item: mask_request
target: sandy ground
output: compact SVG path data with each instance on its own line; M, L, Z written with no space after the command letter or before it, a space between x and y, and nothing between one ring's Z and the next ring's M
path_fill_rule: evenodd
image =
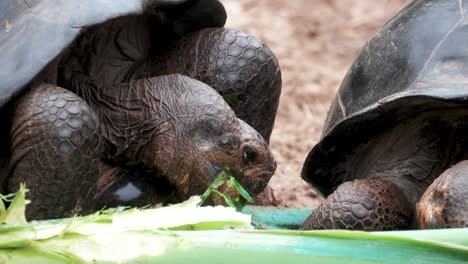
M283 90L275 126L270 144L278 163L278 171L269 184L282 207L314 207L322 200L300 177L300 173L304 159L312 147L318 142L323 124L331 101L342 79L363 45L386 22L410 1L404 0L222 0L226 7L229 16L227 26L253 34L267 44L276 55L282 68Z

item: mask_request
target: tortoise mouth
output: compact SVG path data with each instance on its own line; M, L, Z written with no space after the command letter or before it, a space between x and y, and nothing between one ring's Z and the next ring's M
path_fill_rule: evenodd
M252 198L256 197L265 190L268 184L269 180L260 178L250 179L247 183L240 182L241 186L246 190ZM232 188L228 188L228 184L224 183L217 189L219 192L223 193L233 199L237 199L241 197L237 190ZM227 206L226 202L222 196L218 195L210 195L211 199L210 204L221 205ZM272 175L270 172L268 175Z
M239 183L249 194L253 198L254 198L264 191L269 181L274 174L274 171L268 170L259 170L257 169L248 173L230 173L237 179ZM233 199L236 199L240 197L240 195L236 189L228 188L228 183L224 183L216 189L218 191L227 195ZM223 198L219 195L211 195L207 204L214 205L227 205Z
M254 179L255 178L260 179L264 179L268 180L273 176L275 171L267 169L268 170L262 169L254 169L250 170L246 170L241 177L242 178Z
M245 167L243 171L242 172L242 176L260 178L271 178L271 176L275 173L277 166L276 162L275 161L265 164L249 166Z
M234 189L228 189L228 185L227 183L223 183L218 189L219 192L227 194L230 197L235 199L239 197L239 193Z
M274 173L274 171L270 170L254 170L256 171L246 172L242 177L238 178L241 185L248 191L250 195L254 197L259 195L265 189Z

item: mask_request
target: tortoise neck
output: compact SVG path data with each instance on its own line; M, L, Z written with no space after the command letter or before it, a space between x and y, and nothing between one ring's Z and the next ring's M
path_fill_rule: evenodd
M105 158L115 162L121 162L131 165L142 162L142 156L148 156L147 152L151 150L163 137L166 144L174 144L171 142L176 137L175 116L172 110L171 103L174 99L171 93L162 93L157 91L158 87L160 88L158 77L149 79L134 81L127 83L116 84L104 87L99 87L91 85L85 89L81 89L74 91L87 102L96 113L100 122L100 128L102 135L106 142ZM172 135L170 138L165 135ZM164 150L168 148L161 148Z
M442 172L459 158L460 152L461 135L465 134L468 124L461 126L460 118L463 113L452 110L441 115L440 111L427 112L401 121L397 126L373 139L355 151L353 160L346 178L385 178L399 186L407 196L408 201L416 203L425 190Z

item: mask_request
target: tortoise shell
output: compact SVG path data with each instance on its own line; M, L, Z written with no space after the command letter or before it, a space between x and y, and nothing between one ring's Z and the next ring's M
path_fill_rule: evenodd
M333 101L323 129L321 139L308 155L302 168L302 178L324 195L329 195L341 183L358 178L366 178L370 175L358 174L353 168L363 162L369 162L363 158L363 147L376 143L376 138L385 133L392 133L393 129L404 121L408 121L422 113L438 111L442 109L459 109L468 108L468 24L468 3L462 0L416 0L411 3L385 25L363 48L345 77ZM411 157L407 157L404 162L412 162ZM436 171L443 171L444 164ZM439 147L430 151L441 151ZM439 135L445 136L443 130ZM440 112L440 117L446 113Z
M91 0L28 0L24 1L10 0L1 0L0 5L0 49L2 53L0 57L0 109L25 87L58 55L86 28L120 16L140 14L160 8L176 7L183 4L191 4L198 1L194 0L104 0L95 1Z

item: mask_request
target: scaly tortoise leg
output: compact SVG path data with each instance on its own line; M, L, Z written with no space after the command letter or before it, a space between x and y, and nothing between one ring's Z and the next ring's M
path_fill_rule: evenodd
M176 74L186 75L206 83L224 96L238 117L246 122L260 133L268 142L273 128L281 90L281 73L278 61L269 48L255 37L239 31L215 27L224 24L223 16L213 16L213 10L204 9L206 3L208 7L223 9L216 0L199 1L200 6L195 5L193 10L189 8L190 16L185 16L184 6L173 15L180 11L181 19L173 21L168 32L157 30L163 26L160 21L154 21L145 17L130 17L106 23L98 28L90 29L87 34L77 40L70 53L60 62L59 84L70 89L76 86L71 82L80 71L100 87L163 75ZM179 38L169 33L180 27L181 34L209 25L211 27L190 33ZM99 67L88 67L88 65L99 65Z
M419 201L416 208L418 226L423 229L434 228L447 228L454 227L459 228L464 227L468 227L468 161L465 160L458 163L443 173L430 185Z
M34 88L22 97L16 106L13 117L11 133L11 146L10 177L7 189L11 192L16 191L21 183L25 183L29 190L28 197L31 201L26 213L28 218L35 219L55 218L78 213L84 213L93 211L92 197L95 193L95 184L99 175L100 141L97 118L93 112L81 98L67 90L52 85L44 84Z
M363 230L382 230L405 229L410 225L413 213L413 209L397 185L383 178L373 178L375 179L356 180L344 183L337 188L309 217L304 223L301 228L302 230L323 229L340 229Z
M173 9L164 9L165 16L172 22L170 30L183 37L173 44L170 52L164 49L161 56L152 61L148 68L143 67L143 71L133 77L137 79L167 74L176 73L187 75L206 83L224 96L238 117L256 129L264 138L268 142L273 128L281 90L281 73L278 61L268 47L254 36L236 30L223 28L226 20L226 13L222 4L217 0L203 0L183 5Z

